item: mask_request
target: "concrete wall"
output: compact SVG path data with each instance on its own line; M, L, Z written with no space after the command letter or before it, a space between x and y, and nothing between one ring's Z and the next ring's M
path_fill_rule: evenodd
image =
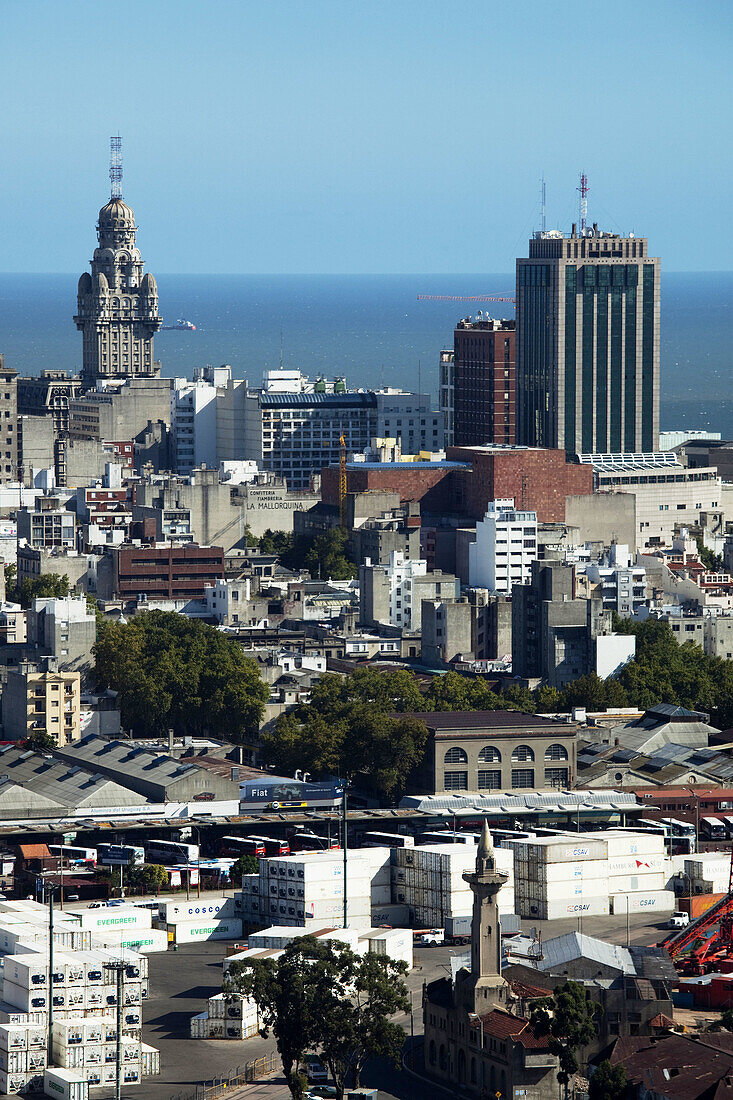
M567 496L565 507L565 519L567 524L578 530L573 539L579 545L583 545L587 542L600 542L607 546L614 542L627 545L632 555L637 546L636 500L634 494L621 492L615 493L603 492Z

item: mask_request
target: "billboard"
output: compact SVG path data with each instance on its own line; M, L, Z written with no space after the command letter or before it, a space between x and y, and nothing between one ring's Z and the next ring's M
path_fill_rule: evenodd
M262 780L249 780L240 784L240 799L243 811L250 809L266 809L281 810L320 807L332 807L340 802L343 796L343 785L335 781L305 783L297 780L280 777L268 777Z

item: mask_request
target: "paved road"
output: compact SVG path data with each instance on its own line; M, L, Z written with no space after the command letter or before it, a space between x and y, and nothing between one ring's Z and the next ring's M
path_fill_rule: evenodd
M143 1041L160 1049L161 1074L127 1090L127 1100L186 1100L194 1094L195 1084L234 1072L245 1063L275 1050L273 1040L256 1037L240 1041L190 1040L189 1023L192 1016L205 1010L207 998L220 990L223 960L227 945L221 942L208 942L202 944L182 945L180 951L149 955L151 996L144 1003ZM465 947L453 948L442 946L435 948L416 948L415 966L406 979L413 1003L412 1019L406 1014L398 1018L408 1037L412 1033L418 1041L422 1035L422 984L449 973L452 954L465 952ZM444 1091L424 1084L384 1063L367 1066L363 1079L365 1086L378 1087L385 1100L446 1100ZM626 917L593 917L582 921L583 933L621 944L626 942ZM646 916L632 915L629 920L629 943L646 944L657 942L663 934L661 923L651 924ZM287 1100L288 1093L281 1076L269 1082L261 1082L246 1088L247 1100ZM578 920L570 919L553 922L527 921L522 923L527 931L534 927L544 939L578 929ZM114 1096L113 1090L94 1090L100 1098Z

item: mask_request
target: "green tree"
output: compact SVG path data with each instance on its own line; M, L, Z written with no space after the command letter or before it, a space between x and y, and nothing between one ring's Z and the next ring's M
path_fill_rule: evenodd
M555 989L552 997L537 999L530 1008L530 1019L536 1038L547 1038L549 1051L558 1058L559 1064L557 1079L564 1087L566 1100L568 1096L570 1078L579 1070L578 1051L592 1042L596 1034L596 1022L602 1011L601 1007L593 1002L585 988L576 982L569 981Z
M47 752L57 747L57 741L51 734L44 730L38 730L32 732L24 741L24 746L28 749L37 752Z
M232 883L236 883L239 886L244 875L254 874L259 871L259 861L257 857L252 855L244 854L239 857L232 865L229 872L229 878Z
M67 575L51 574L43 574L36 578L25 578L21 584L18 593L18 600L23 608L28 609L35 598L61 598L69 595L69 581Z
M628 1080L623 1064L612 1065L608 1060L603 1060L599 1064L592 1076L590 1077L588 1090L589 1100L625 1100L628 1094Z
M143 889L146 893L154 893L159 894L160 890L168 885L168 872L164 866L155 864L144 864L140 869L140 882Z
M453 670L444 675L434 677L425 695L425 710L441 712L500 709L503 705L502 698L493 691L484 680L463 676Z
M729 1008L722 1012L720 1020L720 1024L726 1029L733 1032L733 1009Z
M8 599L15 601L17 582L17 565L14 563L8 563L4 565L4 576L6 595Z
M245 656L239 645L208 625L175 613L153 611L139 614L127 624L107 623L94 646L96 680L99 687L119 692L123 724L137 735L160 735L169 728L186 735L216 734L233 743L240 743L256 735L268 693L255 664Z
M360 669L348 676L324 675L313 688L310 703L297 706L278 718L273 729L262 735L261 742L266 759L288 775L300 768L319 776L333 774L349 779L358 776L383 796L394 797L402 789L409 774L422 760L428 733L423 722L400 712L425 708L415 677L405 671L377 672L373 669Z
M391 1058L397 1064L405 1036L402 1028L390 1019L395 1013L409 1011L409 1000L403 977L407 965L371 953L361 958L346 945L333 941L320 941L309 935L292 943L277 960L254 960L250 963L232 963L225 980L225 990L243 992L253 997L267 1027L273 1029L287 1082L294 1100L302 1096L301 1063L306 1052L317 1051L331 1072L339 1100L343 1097L347 1077L351 1074L357 1088L364 1063L371 1057Z

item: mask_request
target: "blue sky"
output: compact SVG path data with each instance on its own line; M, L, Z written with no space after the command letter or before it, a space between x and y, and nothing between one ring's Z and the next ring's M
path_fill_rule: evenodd
M729 0L625 0L554 3L550 0L291 0L129 1L116 5L85 1L3 0L0 21L3 97L0 190L0 269L7 271L81 271L92 253L96 212L107 196L108 136L119 130L124 140L125 196L136 211L141 249L150 269L159 272L510 272L539 218L539 178L546 176L548 223L566 228L576 215L578 173L590 176L589 215L604 227L645 234L668 270L732 269L730 200L733 7Z

